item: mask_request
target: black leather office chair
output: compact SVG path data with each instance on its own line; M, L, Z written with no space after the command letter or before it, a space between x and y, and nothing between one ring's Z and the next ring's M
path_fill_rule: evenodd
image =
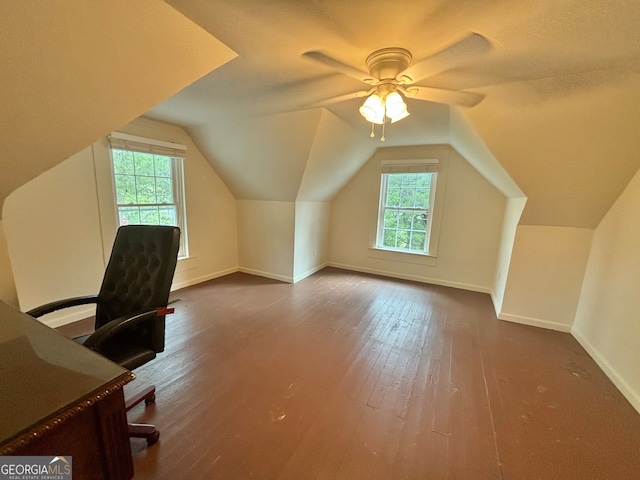
M35 317L73 306L96 303L95 333L76 340L129 370L133 370L155 358L157 353L164 351L165 315L174 311L168 307L168 299L177 261L180 233L178 227L145 225L130 225L119 227L100 290L97 295L71 298L50 303L25 312ZM129 424L130 437L146 438L150 446L158 440L159 432L153 425ZM150 386L126 402L127 411L144 400L147 406L155 401L155 386Z

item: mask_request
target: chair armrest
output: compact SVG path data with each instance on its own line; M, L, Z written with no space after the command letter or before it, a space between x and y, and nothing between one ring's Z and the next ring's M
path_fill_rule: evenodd
M119 317L105 324L90 335L83 343L84 346L94 350L100 350L100 347L107 343L115 335L142 323L148 322L164 314L165 308L153 308L142 312L125 317Z
M61 309L82 305L96 303L97 301L97 295L93 295L89 296L75 297L52 302L32 309L24 313L36 318Z

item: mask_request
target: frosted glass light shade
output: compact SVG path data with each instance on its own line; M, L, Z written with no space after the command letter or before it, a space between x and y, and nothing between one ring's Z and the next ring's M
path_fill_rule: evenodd
M404 111L406 111L406 106L400 94L394 91L390 93L386 96L385 102L386 106L386 116L392 119L399 115Z
M386 113L387 117L391 119L391 123L394 123L402 119L407 117L409 113L401 95L395 91L388 94L385 100L386 104Z
M360 114L369 122L378 124L382 124L384 120L385 108L381 97L376 94L373 94L367 98L364 103L359 110Z
M391 118L391 123L394 123L407 117L410 115L406 108L406 104L405 107L400 113L393 117L389 117Z

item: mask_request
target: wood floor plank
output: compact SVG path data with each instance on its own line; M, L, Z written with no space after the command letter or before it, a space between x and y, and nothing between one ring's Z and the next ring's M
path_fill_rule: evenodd
M126 387L127 393L151 382L157 386L157 402L152 406L139 405L128 413L131 422L154 422L161 431L160 441L151 447L133 440L135 479L405 479L542 480L637 479L640 471L640 417L571 335L496 320L489 295L327 268L294 285L238 273L174 292L176 314L167 317L166 348L155 360L136 370L137 380ZM78 332L81 324L65 330Z

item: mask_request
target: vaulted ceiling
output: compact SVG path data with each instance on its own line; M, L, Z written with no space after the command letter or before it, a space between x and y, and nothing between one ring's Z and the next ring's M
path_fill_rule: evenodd
M365 58L376 49L395 45L409 50L416 61L435 55L468 33L477 32L490 42L492 49L455 66L437 64L424 85L483 93L483 102L460 112L498 161L529 199L521 223L594 228L640 166L640 137L635 130L640 121L640 5L633 0L519 0L398 1L314 0L167 0L170 6L158 1L135 3L119 1L100 12L71 0L64 6L75 13L68 16L54 9L37 16L40 21L26 29L15 15L26 21L38 12L14 12L3 3L2 23L19 25L12 35L25 37L2 54L18 72L2 78L2 105L9 103L11 115L3 115L2 144L26 132L33 141L39 129L48 132L40 149L29 151L29 162L17 161L21 150L0 153L2 172L18 172L14 182L0 181L4 195L42 169L41 155L63 161L72 145L78 149L138 114L184 126L237 198L292 201L330 199L378 147L443 143L451 139L454 112L446 105L407 99L410 117L388 127L385 143L368 138L369 126L358 114L360 98L311 109L322 99L366 88L362 83L302 56L307 51L321 51L363 71ZM75 138L68 148L45 152L54 135ZM67 72L80 72L60 81L57 64ZM65 102L50 103L62 86ZM38 73L40 69L57 71L56 75ZM73 132L74 121L83 135ZM101 124L95 112L107 118Z

